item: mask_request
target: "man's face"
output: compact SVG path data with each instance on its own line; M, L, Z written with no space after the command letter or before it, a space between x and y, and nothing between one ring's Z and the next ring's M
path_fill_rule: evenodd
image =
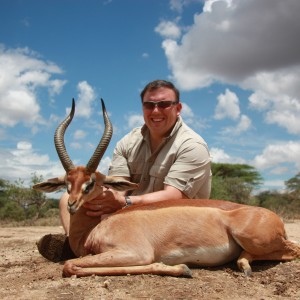
M182 108L181 103L173 103L176 101L176 97L175 92L171 89L162 87L148 92L146 92L143 99L143 103L152 102L160 102L164 101L173 102L172 104L165 108L157 106L151 105L143 105L143 111L145 123L150 131L151 135L159 137L165 137L169 135L171 131L174 126Z

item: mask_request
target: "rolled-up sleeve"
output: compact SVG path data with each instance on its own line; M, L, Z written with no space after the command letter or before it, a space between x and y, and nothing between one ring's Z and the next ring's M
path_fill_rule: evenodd
M206 145L198 142L194 142L190 143L183 143L178 151L176 159L170 169L163 183L175 187L183 192L187 197L192 198L203 198L207 199L210 195L211 185L211 158L208 149Z

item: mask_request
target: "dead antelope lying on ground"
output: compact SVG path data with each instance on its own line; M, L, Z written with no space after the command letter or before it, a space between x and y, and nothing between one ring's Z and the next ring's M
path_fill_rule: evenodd
M287 240L283 222L275 213L263 208L246 206L220 200L210 200L190 199L158 202L150 204L136 205L118 211L99 223L98 219L86 215L86 209L81 205L102 193L104 186L119 190L129 190L137 187L134 183L104 175L95 171L109 143L112 133L112 127L102 101L102 106L105 125L105 132L95 152L86 167L75 167L69 157L64 145L64 134L73 117L75 105L73 100L73 105L70 114L59 126L55 134L55 143L58 154L66 172L65 177L50 179L45 182L37 184L34 188L48 192L66 186L69 194L68 208L71 214L70 233L69 239L72 250L78 258L66 261L63 270L65 276L115 275L136 274L153 274L177 276L191 276L191 272L187 265L211 266L218 266L236 259L239 268L247 275L251 274L250 263L255 260L278 260L282 261L300 258L300 247L294 243Z

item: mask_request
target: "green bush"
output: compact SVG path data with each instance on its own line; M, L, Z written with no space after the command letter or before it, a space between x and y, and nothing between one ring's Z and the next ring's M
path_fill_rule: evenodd
M25 219L26 217L25 210L16 203L17 202L9 201L0 209L0 216L2 220L6 220L21 221Z

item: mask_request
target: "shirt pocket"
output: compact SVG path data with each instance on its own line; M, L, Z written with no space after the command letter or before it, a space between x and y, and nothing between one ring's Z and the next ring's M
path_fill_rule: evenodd
M162 190L164 189L164 185L165 177L166 177L168 173L170 168L164 165L153 165L150 169L149 173L150 179L150 185L152 186L152 190L153 192Z
M145 163L144 161L135 161L133 162L128 162L128 164L131 176L131 181L135 183L139 183L141 179L142 174Z

